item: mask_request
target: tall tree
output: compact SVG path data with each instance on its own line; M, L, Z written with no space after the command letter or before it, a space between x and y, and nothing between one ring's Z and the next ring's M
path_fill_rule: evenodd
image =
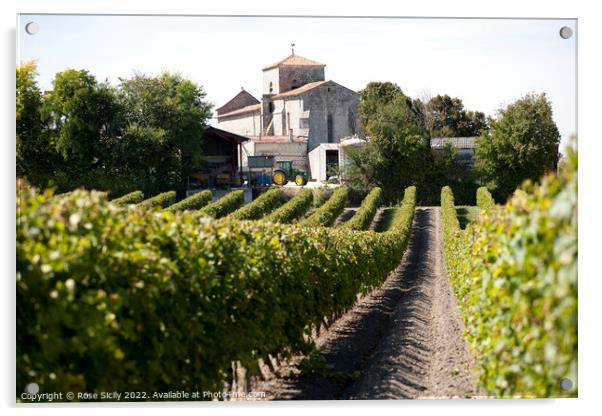
M490 121L491 128L490 132L483 134L478 140L475 155L475 167L482 183L494 191L498 200L504 200L526 179L537 181L545 172L554 170L558 161L558 148L560 140L560 135L557 127L552 117L552 109L551 104L544 93L540 94L529 94L519 99L505 108L498 111L497 119Z
M58 177L66 175L69 188L81 186L96 187L97 181L104 173L105 167L110 158L107 147L107 140L119 134L122 124L120 115L121 109L116 99L115 90L107 84L98 84L94 76L84 70L69 69L56 74L53 83L53 89L47 92L44 98L44 110L52 124L52 139L57 151L61 154L64 160Z
M26 178L34 185L42 187L47 186L59 159L58 154L51 143L46 123L42 115L43 97L35 79L37 72L37 66L35 60L16 67L16 166L17 176Z
M426 126L432 137L472 137L479 136L482 130L487 129L487 121L484 113L476 111L466 111L463 104L462 100L458 98L453 98L448 95L437 95L429 100L425 105L425 111L430 114L430 125Z
M356 187L379 186L383 188L385 198L391 202L402 196L405 186L422 184L431 171L433 164L433 159L430 149L430 144L412 101L396 84L371 82L360 93L359 111L363 129L369 139L367 145L361 149L351 152L353 163L347 175Z
M188 176L198 168L202 162L202 137L207 120L210 116L212 106L204 100L206 94L201 87L177 74L166 72L157 77L153 77L137 74L129 79L122 79L120 85L121 97L126 113L126 118L132 125L144 128L159 129L163 130L165 158L156 168L157 177L168 177L172 183L171 187L181 192L185 189Z

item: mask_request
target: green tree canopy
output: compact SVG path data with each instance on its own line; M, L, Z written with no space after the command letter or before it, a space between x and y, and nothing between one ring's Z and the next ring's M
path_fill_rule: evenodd
M426 126L432 137L470 137L479 136L482 130L487 129L487 121L484 113L476 111L469 111L465 110L462 100L458 98L453 98L448 95L437 95L429 100L425 105L425 109L428 113L426 120Z
M16 67L16 166L17 176L27 176L33 183L46 185L52 175L54 167L60 160L59 156L51 145L46 123L42 117L43 97L35 79L37 72L37 66L35 60Z
M560 135L556 125L553 120L551 103L543 93L541 94L529 94L519 99L505 108L498 111L497 118L490 122L491 130L483 134L478 140L475 155L475 167L482 183L495 192L497 201L503 201L525 180L537 181L546 172L555 169L558 161L558 148L560 140Z
M52 89L42 94L36 83L36 67L34 62L17 67L17 173L38 186L56 185L61 192L81 186L120 193L141 189L148 195L170 190L184 191L188 175L202 164L202 135L212 107L204 100L205 94L201 87L177 74L166 72L156 77L137 74L114 87L106 83L98 83L95 77L87 71L70 69L57 73L52 83Z
M347 174L353 187L363 192L374 186L382 187L386 201L398 200L407 186L421 184L431 173L434 163L428 138L411 99L405 95L397 85L389 82L371 82L360 93L359 113L363 128L369 140L365 147L350 152L353 163Z
M158 177L167 177L177 185L171 188L183 191L186 185L186 180L189 174L199 168L202 162L202 135L206 125L206 120L210 117L212 106L204 100L206 95L202 88L191 81L183 78L179 75L164 71L159 77L154 77L138 74L129 79L122 79L120 86L121 99L126 110L126 119L132 124L139 127L163 130L163 146L166 157L156 167Z

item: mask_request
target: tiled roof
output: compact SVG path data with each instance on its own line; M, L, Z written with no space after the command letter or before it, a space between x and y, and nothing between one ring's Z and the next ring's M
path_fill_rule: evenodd
M242 89L239 93L225 104L216 110L218 114L223 110L227 110L229 106L231 106L235 103L239 102L243 105L250 105L260 103L260 101L254 97L249 93L246 90ZM242 108L239 103L238 107ZM233 111L239 108L235 108Z
M431 138L430 143L432 148L443 148L445 144L450 144L454 147L458 149L471 149L476 148L476 141L477 137L440 137L438 138Z
M281 66L325 66L325 64L320 63L316 61L311 60L298 55L291 55L286 58L280 61L270 65L263 68L264 71L270 69L275 68Z
M261 104L259 103L260 104L255 104L244 107L240 109L218 115L218 119L224 117L225 117L252 112L259 111L261 110Z
M289 143L291 142L291 138L285 134L281 136L249 136L254 142L259 143ZM292 139L293 143L307 143L307 138L302 136L294 136Z
M271 98L275 98L274 99L283 97L294 96L298 95L313 89L330 82L332 82L327 80L325 81L319 81L308 83L298 88L281 93L276 95Z

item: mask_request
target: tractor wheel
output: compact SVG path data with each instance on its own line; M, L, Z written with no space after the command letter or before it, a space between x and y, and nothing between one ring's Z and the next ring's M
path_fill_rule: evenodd
M306 178L302 175L301 174L297 174L295 177L295 181L296 185L300 186L304 186L307 182Z
M281 186L285 185L288 181L285 172L284 172L280 170L276 170L273 174L272 178L274 183Z

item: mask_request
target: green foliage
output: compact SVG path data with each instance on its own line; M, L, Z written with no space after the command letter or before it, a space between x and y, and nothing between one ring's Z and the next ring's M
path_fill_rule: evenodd
M235 211L231 216L233 219L242 220L255 220L263 217L284 203L285 199L285 195L282 188L273 188L264 193L247 205Z
M285 224L290 223L299 218L312 206L314 196L311 189L301 189L296 195L283 205L264 218L265 221Z
M569 378L576 383L577 378L577 155L572 154L569 168L561 177L545 176L540 186L528 184L514 195L505 207L494 207L481 211L480 222L468 226L465 231L459 230L453 207L453 195L445 189L441 193L446 267L451 279L466 326L466 335L476 358L481 388L491 396L502 397L575 397L578 390L564 391L560 389L560 379Z
M176 195L175 191L169 191L154 196L143 201L138 204L138 206L144 208L148 208L159 207L164 208L171 205L175 203Z
M208 216L214 218L221 218L235 211L244 204L244 190L236 190L229 193L194 213L195 216Z
M320 207L315 210L303 223L303 225L314 227L328 227L332 226L337 218L343 211L347 203L348 193L348 188L344 187L340 187L335 190L330 198Z
M198 192L166 208L167 211L173 212L189 210L195 210L204 207L210 203L212 199L212 194L210 190L203 190L205 191Z
M305 337L323 318L352 307L359 293L366 293L382 282L397 265L406 249L413 212L411 200L405 205L408 218L399 220L398 227L384 233L293 226L257 221L214 220L196 217L188 212L177 214L140 209L126 209L106 201L93 192L76 191L66 198L50 202L50 193L40 194L32 188L20 189L17 210L17 390L35 379L42 391L162 391L194 388L216 390L235 359L251 369L258 358L301 348L306 345Z
M185 188L188 175L202 166L202 136L206 125L206 121L211 115L211 105L204 101L206 94L200 86L176 73L164 72L160 75L153 78L139 73L128 79L122 80L119 89L125 112L125 117L131 125L148 129L159 129L165 138L161 145L164 156L153 164L154 170L153 179L157 182L158 190L175 189L181 194Z
M112 200L111 202L115 204L120 205L137 204L143 201L144 199L144 195L142 191L134 191L129 193L118 198Z
M432 137L472 137L479 136L483 130L488 130L487 121L484 113L480 112L466 111L463 104L462 100L458 98L453 98L448 95L437 95L429 100L425 105L426 114L426 126Z
M495 202L489 190L485 187L478 187L476 195L476 202L478 207L482 210L489 210L495 206Z
M362 90L358 109L364 132L370 139L365 146L348 152L352 163L345 176L356 191L367 192L373 187L378 186L383 190L383 198L386 202L395 203L401 199L401 192L405 187L413 185L422 187L436 170L436 161L431 151L428 135L419 117L420 111L409 97L405 96L399 87L390 83L370 83Z
M552 106L545 94L529 94L504 108L500 109L497 119L491 121L491 130L479 138L475 152L475 168L483 185L487 186L494 194L498 201L505 201L512 192L526 180L537 181L544 173L555 170L558 159L558 147L560 140L560 135L552 116Z
M157 77L137 75L129 79L122 79L118 88L105 83L98 83L93 75L87 71L70 69L56 74L52 82L52 89L42 94L35 81L36 71L35 63L29 62L17 68L17 175L40 187L53 186L62 192L78 188L110 190L112 194L122 194L138 189L149 195L175 189L182 195L189 173L200 167L202 160L202 136L212 107L204 100L205 94L202 88L176 74L165 72Z
M313 194L314 198L312 204L314 208L318 208L321 206L329 199L333 192L333 188L326 185L313 189Z
M366 230L370 225L381 202L382 192L380 188L376 187L371 190L364 200L352 218L343 224L341 228L346 228L354 230Z
M52 145L46 120L43 116L43 96L35 80L37 73L37 63L33 61L21 65L16 68L16 171L17 177L26 177L31 184L42 187L57 184L52 182L53 172L61 162L61 157Z

